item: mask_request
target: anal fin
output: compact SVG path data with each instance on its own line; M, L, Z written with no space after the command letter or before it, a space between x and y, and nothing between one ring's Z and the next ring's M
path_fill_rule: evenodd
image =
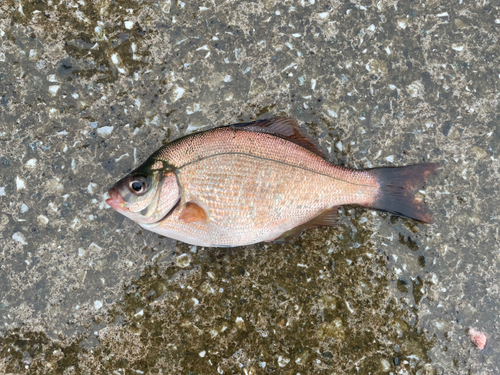
M338 212L339 206L335 206L331 208L324 211L316 217L304 223L285 232L274 240L269 242L282 243L287 242L296 237L300 236L303 231L309 228L322 227L334 227L338 225Z
M199 221L205 222L207 219L207 215L204 209L197 204L193 202L189 202L185 204L179 217L179 219L184 221L186 223L191 223Z

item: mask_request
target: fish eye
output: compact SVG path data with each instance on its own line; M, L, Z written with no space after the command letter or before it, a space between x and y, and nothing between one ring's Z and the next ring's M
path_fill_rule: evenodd
M131 179L129 183L129 189L132 193L137 195L140 194L145 193L147 190L148 186L146 178L142 177L138 177Z

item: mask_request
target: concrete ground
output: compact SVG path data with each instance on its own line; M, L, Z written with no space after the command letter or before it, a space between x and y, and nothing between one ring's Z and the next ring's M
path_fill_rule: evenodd
M498 2L440 1L248 1L2 0L0 10L0 372L18 374L333 374L500 374L500 336L499 153L500 15ZM290 245L262 244L242 248L218 249L193 247L147 232L105 205L103 196L109 187L166 142L195 131L275 115L294 116L327 151L332 162L354 168L397 166L429 161L440 163L441 173L425 188L425 198L435 214L435 224L427 225L356 207L346 207L339 228L309 230ZM470 328L485 332L487 345L481 351L470 340Z

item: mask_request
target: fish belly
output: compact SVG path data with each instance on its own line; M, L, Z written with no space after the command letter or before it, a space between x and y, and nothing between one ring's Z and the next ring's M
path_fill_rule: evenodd
M375 194L376 190L375 182L363 175L361 180L353 174L365 173L337 168L326 161L321 161L327 164L324 169L330 173L319 173L306 167L301 163L286 162L244 153L230 153L217 155L179 167L178 174L182 192L182 201L178 209L156 226L145 226L147 229L178 240L200 246L241 246L275 239L285 232L312 219L331 207L354 203L363 204ZM187 223L179 219L184 203L195 202L207 212L207 221Z

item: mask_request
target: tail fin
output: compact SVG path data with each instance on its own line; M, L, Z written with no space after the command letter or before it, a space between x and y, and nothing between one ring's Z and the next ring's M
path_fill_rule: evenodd
M402 216L418 220L427 223L432 223L433 219L432 214L425 203L415 197L415 190L425 185L425 182L431 177L437 174L438 164L432 163L425 163L423 164L412 165L401 167L372 169L371 171L378 181L380 188L380 193L373 203L372 207L378 209L386 211Z

